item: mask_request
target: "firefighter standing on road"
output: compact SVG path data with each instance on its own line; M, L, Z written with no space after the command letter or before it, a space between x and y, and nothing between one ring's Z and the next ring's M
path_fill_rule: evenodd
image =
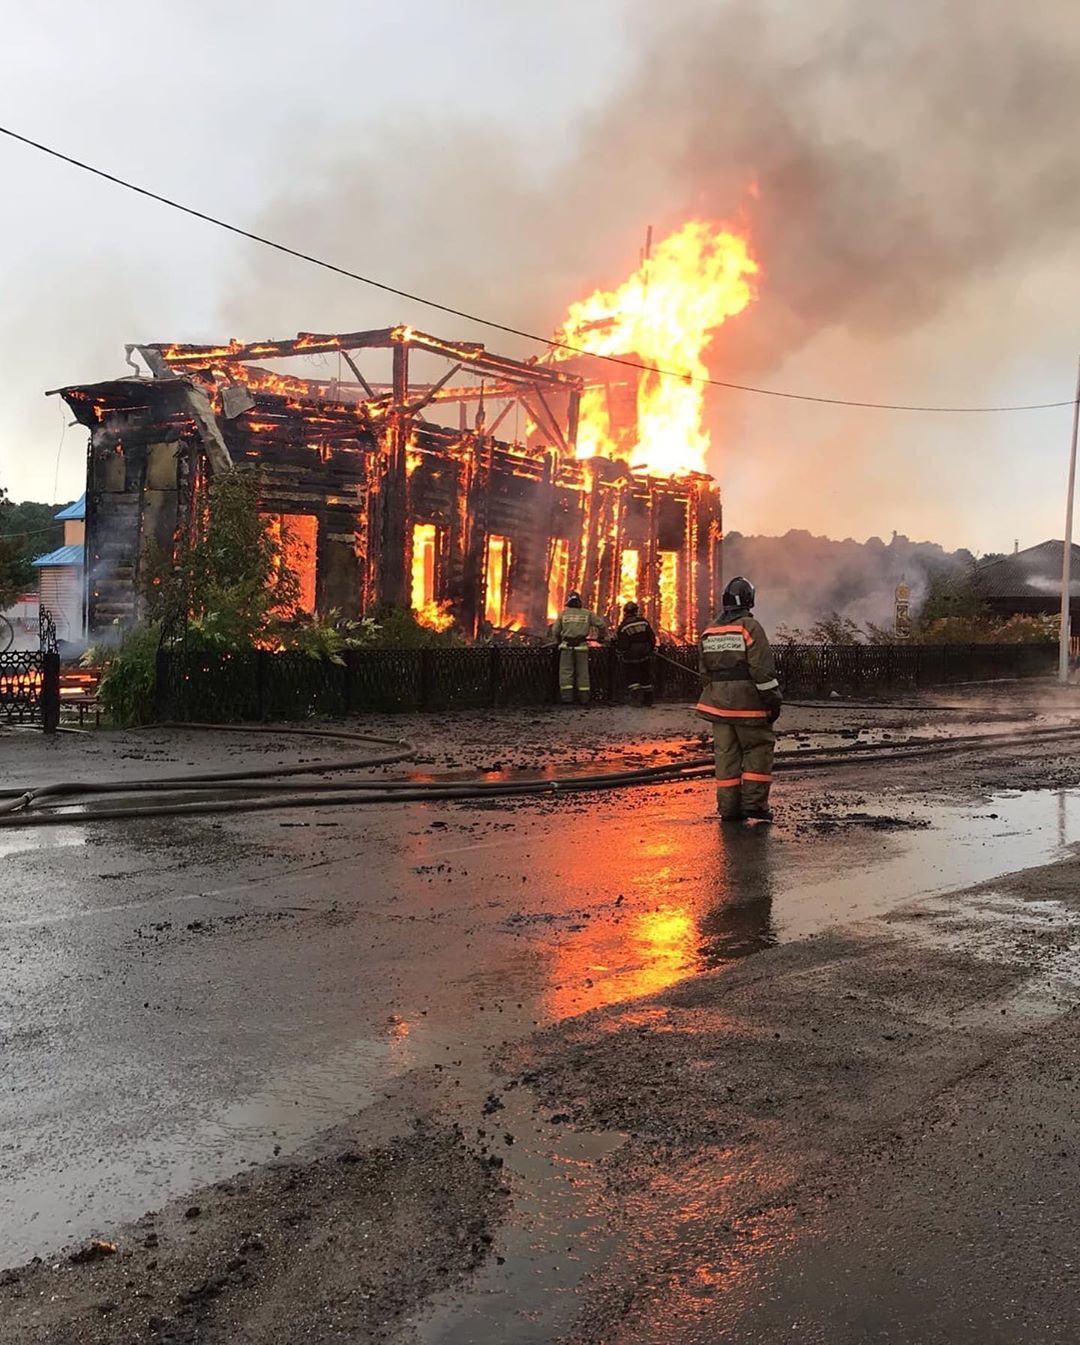
M726 821L745 818L772 821L769 800L775 736L772 726L779 715L782 703L774 657L763 628L751 614L755 599L754 586L743 577L732 578L723 595L723 613L700 637L701 674L706 683L696 709L713 724L719 815Z
M629 703L634 706L651 706L653 702L652 669L652 656L655 649L656 639L652 626L641 614L637 602L631 601L625 604L622 619L616 632L616 646L620 658L627 670Z
M559 665L560 700L566 704L573 703L576 695L581 704L588 704L590 696L589 654L588 639L591 631L595 630L598 639L603 639L608 628L604 618L584 608L579 594L573 591L567 599L566 605L554 624L553 635L560 648Z

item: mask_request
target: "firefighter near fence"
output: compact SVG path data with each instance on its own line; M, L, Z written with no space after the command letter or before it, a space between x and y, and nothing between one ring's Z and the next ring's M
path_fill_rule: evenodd
M772 727L780 713L782 701L773 653L761 624L751 615L755 600L754 586L744 577L731 579L723 595L723 609L716 621L703 632L699 644L701 671L704 685L696 710L712 724L715 753L717 808L722 821L772 820L769 800L776 735Z
M566 605L554 623L553 635L559 649L559 685L560 701L564 704L579 703L584 705L589 703L591 692L589 661L589 640L591 635L602 642L608 629L605 618L584 607L579 593L571 592L566 601Z
M616 651L625 671L628 701L633 706L641 708L653 705L654 692L652 671L653 657L656 647L656 635L650 623L642 616L637 602L630 601L625 604L622 617L616 633Z

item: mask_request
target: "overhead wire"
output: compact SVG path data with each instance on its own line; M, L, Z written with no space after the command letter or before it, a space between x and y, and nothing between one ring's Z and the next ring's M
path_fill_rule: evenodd
M620 356L597 353L571 343L544 336L446 304L362 274L277 241L118 176L0 124L0 134L37 151L122 188L255 243L378 290L455 317L570 354L589 355L615 365L693 383L756 395L809 403L886 411L949 414L990 414L1037 411L1076 406L1077 398L1023 404L963 405L908 404L826 396L758 386L693 374L689 371L664 368Z
M55 522L47 526L38 529L9 533L0 533L0 540L10 541L39 536L53 532L62 535L62 525Z

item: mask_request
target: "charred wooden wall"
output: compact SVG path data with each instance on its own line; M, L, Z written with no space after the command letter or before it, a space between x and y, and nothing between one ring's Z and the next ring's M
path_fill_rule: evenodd
M364 586L373 564L377 567L378 547L373 548L368 526L368 498L381 460L375 436L358 428L354 416L347 428L330 442L313 439L313 431L300 410L292 410L273 420L241 417L225 423L224 438L235 464L249 463L261 469L260 506L266 513L314 517L317 526L315 597L316 611L337 610L350 617L361 615ZM255 408L261 418L265 408Z
M603 458L581 463L549 448L506 445L474 431L448 429L423 422L364 421L356 405L300 402L261 392L243 414L217 420L233 463L259 465L266 513L312 516L317 524L315 600L316 610L361 615L384 603L410 605L414 526L433 523L436 530L435 600L447 604L461 629L475 636L484 626L489 537L505 537L509 543L504 610L507 622L537 631L547 626L549 569L553 541L565 539L569 559L566 588L578 588L588 606L612 616L620 593L621 556L628 549L640 553L638 597L654 622L660 619L660 578L664 553L678 553L678 593L668 600L669 629L683 637L692 636L719 605L722 536L719 493L709 477L649 478ZM139 568L150 543L166 551L193 514L206 482L205 453L177 382L132 379L64 392L71 406L92 431L88 466L87 529L90 570L89 622L92 633L136 615Z

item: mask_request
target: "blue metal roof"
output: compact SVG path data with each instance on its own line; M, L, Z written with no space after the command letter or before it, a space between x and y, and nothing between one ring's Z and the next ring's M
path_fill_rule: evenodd
M82 567L84 562L84 549L82 543L63 546L51 552L34 559L32 563L34 567L42 568L47 567L70 566Z
M61 521L76 520L85 520L86 514L86 499L85 493L77 500L56 514L54 518Z

